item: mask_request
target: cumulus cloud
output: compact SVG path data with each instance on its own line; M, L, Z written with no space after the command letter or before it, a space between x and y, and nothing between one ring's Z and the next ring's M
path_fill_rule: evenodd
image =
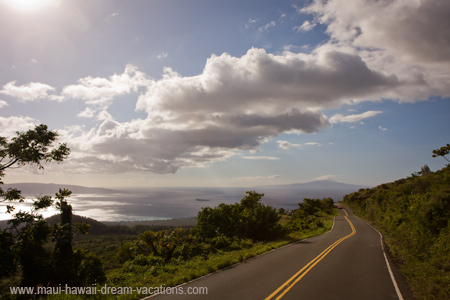
M396 52L397 56L408 59L423 61L433 61L437 62L450 61L450 19L448 15L450 5L449 1L433 0L423 0L415 1L405 0L387 1L365 0L333 0L324 2L316 0L311 6L304 8L304 12L314 13L321 22L328 25L328 32L334 40L347 41L356 46L362 47L381 48Z
M3 106L8 106L8 103L6 101L0 100L0 108L5 107Z
M276 142L279 144L279 147L285 150L292 148L301 148L301 144L294 144L287 141L283 141L280 140Z
M68 141L72 154L68 161L73 167L71 171L78 172L119 173L128 172L151 172L159 174L174 173L182 167L199 167L228 158L234 153L221 144L226 145L226 139L221 141L220 132L213 130L173 130L161 128L154 128L149 120L134 120L130 122L120 123L110 119L105 119L99 127L85 132L78 127L76 132L71 130L64 131L64 139ZM245 148L245 141L236 141L236 145L240 145ZM209 140L207 139L213 136L218 138ZM226 134L226 129L221 131Z
M123 73L104 78L84 77L77 84L66 86L62 92L61 97L80 99L86 102L87 108L78 115L98 119L102 123L91 129L65 130L64 136L73 152L69 160L76 172L151 172L160 174L173 173L181 168L200 167L229 158L242 150L255 151L265 142L286 133L307 134L317 132L340 122L354 123L378 115L380 110L347 115L335 114L329 120L321 110L338 108L345 104L388 99L399 101L427 100L431 95L450 96L450 19L444 14L450 10L450 2L434 0L402 0L390 1L362 0L316 0L299 11L313 15L315 21L299 25L307 30L315 23L325 25L331 40L306 53L284 52L280 54L269 54L263 49L253 48L239 58L225 53L211 56L207 61L202 72L195 76L184 76L166 67L160 80L151 79L132 65L127 65ZM139 92L135 110L146 112L147 118L119 123L106 111L116 96ZM44 85L15 86L15 82L5 85L1 93L29 100L48 96L53 87ZM298 145L278 140L279 146L284 149ZM276 22L271 22L260 28L263 31L275 26ZM26 93L27 88L39 93ZM256 20L249 20L248 25L255 24Z
M378 99L380 93L400 85L395 77L372 71L358 56L333 50L310 54L286 52L279 55L269 54L263 49L251 48L243 57L234 57L225 53L219 56L212 55L207 61L202 74L186 77L166 67L160 80L149 79L134 66L128 65L123 74L112 76L108 79L87 77L80 80L78 85L64 87L63 95L81 99L90 106L79 115L85 117L95 117L103 121L101 125L81 134L68 133L68 140L72 144L73 154L74 170L105 172L119 172L138 171L162 174L175 172L181 168L200 167L229 158L241 150L254 151L267 141L284 133L308 134L323 130L332 124L320 109L337 107L350 102ZM142 87L142 91L137 100L136 109L147 113L147 118L121 123L115 121L106 111L114 97L137 91Z
M37 120L29 117L19 116L13 116L9 117L0 117L0 136L6 137L10 137L14 136L16 131L26 131L29 129L33 128L38 122Z
M358 56L336 51L323 52L316 54L310 54L285 52L281 55L268 54L264 49L253 48L240 58L225 53L220 56L213 55L208 59L202 74L190 77L184 77L167 68L163 79L156 82L148 88L147 92L138 98L137 109L145 110L150 114L161 112L180 113L190 111L216 113L236 111L248 113L269 114L284 112L289 109L296 109L300 111L337 107L345 103L379 98L385 91L396 87L400 84L395 77L372 71Z
M92 77L89 76L78 80L78 84L65 86L60 96L54 96L54 100L63 101L61 100L71 98L84 100L87 105L84 111L78 113L78 117L91 118L97 117L100 121L105 119L105 112L112 103L115 97L132 93L137 93L140 88L144 88L151 84L152 80L147 78L146 74L142 72L135 66L128 64L122 74L114 74L108 78Z
M450 2L438 0L420 0L416 1L404 0L387 1L369 0L334 0L326 1L316 0L299 11L303 13L313 14L316 21L327 26L326 32L330 35L331 41L320 48L339 48L359 55L368 65L373 70L395 74L404 84L397 89L392 91L391 98L407 101L426 100L431 95L450 96L450 87L448 83L450 79L450 19L447 14L450 9Z
M85 100L87 104L102 106L108 106L114 97L115 97L133 92L137 92L139 88L149 84L149 79L147 79L144 73L139 71L137 67L129 64L125 68L124 73L119 75L115 74L109 77L110 78L88 77L82 78L78 80L78 84L66 86L63 88L62 95L67 98L71 98Z
M21 101L25 102L26 101L32 101L48 97L50 92L55 91L55 88L48 85L42 83L32 82L26 85L16 86L16 81L11 81L3 86L3 90L0 90L0 93L9 96L17 98Z
M344 116L340 114L336 114L332 116L329 120L332 124L334 123L345 122L349 123L358 122L364 119L375 116L382 113L381 111L369 111L359 114L355 114Z

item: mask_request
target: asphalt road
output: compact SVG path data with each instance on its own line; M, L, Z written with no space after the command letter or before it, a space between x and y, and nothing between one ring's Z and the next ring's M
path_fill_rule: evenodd
M380 234L366 223L355 217L350 210L345 208L340 211L340 216L336 217L333 229L326 234L309 239L297 242L238 264L226 269L179 286L176 290L177 294L165 295L158 295L150 298L158 300L177 299L215 299L219 300L230 299L249 299L268 300L281 299L285 300L296 299L332 299L359 300L414 299L405 280L392 264L388 267L380 240ZM395 279L396 289L390 272L390 268Z

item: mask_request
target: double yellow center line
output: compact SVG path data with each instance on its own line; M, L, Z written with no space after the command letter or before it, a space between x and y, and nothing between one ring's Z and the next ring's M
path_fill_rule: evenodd
M356 233L356 231L353 225L347 217L348 214L345 209L344 211L346 215L345 218L349 224L353 231L348 235L340 239L331 245L306 265L282 285L269 296L264 300L269 300L278 295L277 300L281 299L293 286L297 283L317 264L330 252L339 244L343 241L352 236Z

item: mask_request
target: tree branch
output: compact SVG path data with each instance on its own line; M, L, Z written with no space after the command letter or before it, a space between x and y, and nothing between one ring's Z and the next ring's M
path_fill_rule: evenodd
M18 161L20 160L17 157L16 159L12 159L11 161L6 164L2 166L0 166L0 171L1 171L12 166L13 165Z

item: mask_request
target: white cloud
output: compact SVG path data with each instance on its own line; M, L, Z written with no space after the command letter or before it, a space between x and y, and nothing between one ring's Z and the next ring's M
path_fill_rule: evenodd
M336 114L334 115L329 119L330 123L346 122L350 122L351 123L360 121L367 118L372 117L381 113L383 113L380 111L369 111L359 114L355 114L344 116L340 114Z
M277 157L261 156L244 156L241 158L251 160L279 160L279 158Z
M305 145L314 146L320 146L322 145L316 142L308 142L306 143L305 144Z
M106 109L116 96L136 91L141 87L144 92L138 97L136 109L147 112L148 118L119 123L110 118L96 117L104 120L101 125L83 133L68 133L67 138L73 150L73 170L84 172L151 172L160 174L174 173L181 168L206 166L211 163L224 160L236 154L236 150L255 151L264 143L284 133L314 133L332 125L320 109L338 107L345 103L379 98L377 93L398 85L396 79L368 69L358 56L336 51L309 54L285 52L281 55L268 54L265 50L252 48L243 57L233 57L225 53L220 56L213 55L207 61L203 72L197 76L185 77L166 67L160 80L150 80L134 66L128 65L123 74L112 76L108 79L87 77L80 80L78 85L66 87L62 94L86 100L88 107L80 116L93 117Z
M259 28L258 27L258 31L262 32L263 31L268 31L271 27L275 27L276 26L276 22L274 21L272 21L263 26Z
M183 76L166 67L162 78L158 80L149 79L134 66L128 64L124 73L106 78L83 77L78 84L65 87L61 96L85 100L89 108L80 114L104 119L100 125L88 130L66 131L64 136L73 152L69 160L73 172L151 172L160 174L173 173L182 168L197 167L224 160L243 151L256 151L264 143L285 133L315 133L339 122L359 122L382 112L375 111L346 115L335 114L329 119L322 113L323 109L339 108L343 105L383 99L402 101L426 100L431 96L450 96L450 56L449 19L444 14L450 9L450 2L433 0L412 1L338 0L318 1L300 11L313 14L314 22L326 25L330 41L307 53L293 53L289 51L277 55L268 53L263 49L251 49L242 57L234 57L226 53L219 56L213 55L208 59L202 73L195 76ZM147 118L120 123L103 114L116 96L141 92L136 104L136 109L147 113ZM261 31L276 26L275 22L263 26ZM46 97L52 89L47 87L42 97ZM257 20L250 20L248 24L254 24Z
M300 32L306 32L312 30L317 24L313 22L313 23L307 20L300 26L296 26L292 29L295 31Z
M252 25L260 20L258 19L251 19L251 17L247 23L245 23L245 27L248 28L250 28L254 26Z
M79 79L77 85L70 85L64 87L59 100L68 98L83 99L88 106L84 111L78 114L78 116L88 118L94 117L96 113L104 111L109 107L115 97L126 94L137 93L140 88L144 88L151 84L152 80L148 79L144 73L139 71L137 67L130 64L125 67L123 74L110 76L109 78L99 78L87 77ZM102 120L106 119L104 113L102 116L98 116L98 119ZM54 100L58 100L56 96Z
M317 177L316 177L310 180L313 181L317 181L328 180L332 180L334 181L337 176L335 175L325 175Z
M175 113L196 112L222 113L227 112L263 113L270 115L288 110L296 109L300 111L337 107L343 104L366 100L378 100L384 91L397 87L399 84L395 77L387 76L370 70L358 56L335 51L309 54L285 52L281 55L268 54L264 49L251 48L246 54L239 58L233 57L226 53L219 56L212 55L208 60L202 74L190 77L184 77L168 69L162 79L149 86L147 92L138 98L137 109L145 110L150 114L160 111Z
M6 101L0 100L0 108L5 107L3 106L8 106L8 103Z
M113 117L106 111L104 110L100 112L97 117L98 120L113 120Z
M29 117L17 116L13 116L9 117L0 117L0 136L5 137L10 137L15 136L15 132L18 131L26 131L33 128L38 122L37 120Z
M344 49L348 52L358 54L371 69L376 71L395 75L402 84L396 89L392 89L389 98L407 101L427 100L431 95L450 96L450 43L450 19L447 14L450 9L450 2L438 0L401 0L389 1L367 0L333 0L327 1L315 0L312 4L299 11L313 14L316 21L327 26L326 32L331 36L330 42L318 48L323 49Z
M162 52L156 56L158 59L162 59L167 58L169 53L165 52Z
M389 129L383 128L380 124L379 129L383 131L387 131Z
M87 108L83 111L77 114L77 116L85 118L93 118L95 115L95 111L94 111L89 107L85 107Z
M87 77L79 79L77 85L71 85L63 87L62 95L65 97L85 100L87 104L104 105L109 105L112 99L117 96L133 92L137 92L140 87L143 87L148 85L150 81L146 78L145 74L141 72L134 65L127 65L123 74L110 76L109 79L105 78L99 78Z
M17 86L15 85L16 81L11 81L3 86L3 90L0 90L0 93L6 95L17 98L22 101L32 101L48 97L48 93L55 91L55 88L48 85L42 83L32 82L26 85Z
M294 144L287 141L283 141L280 140L276 142L279 144L279 147L286 150L292 148L301 148L301 144Z

